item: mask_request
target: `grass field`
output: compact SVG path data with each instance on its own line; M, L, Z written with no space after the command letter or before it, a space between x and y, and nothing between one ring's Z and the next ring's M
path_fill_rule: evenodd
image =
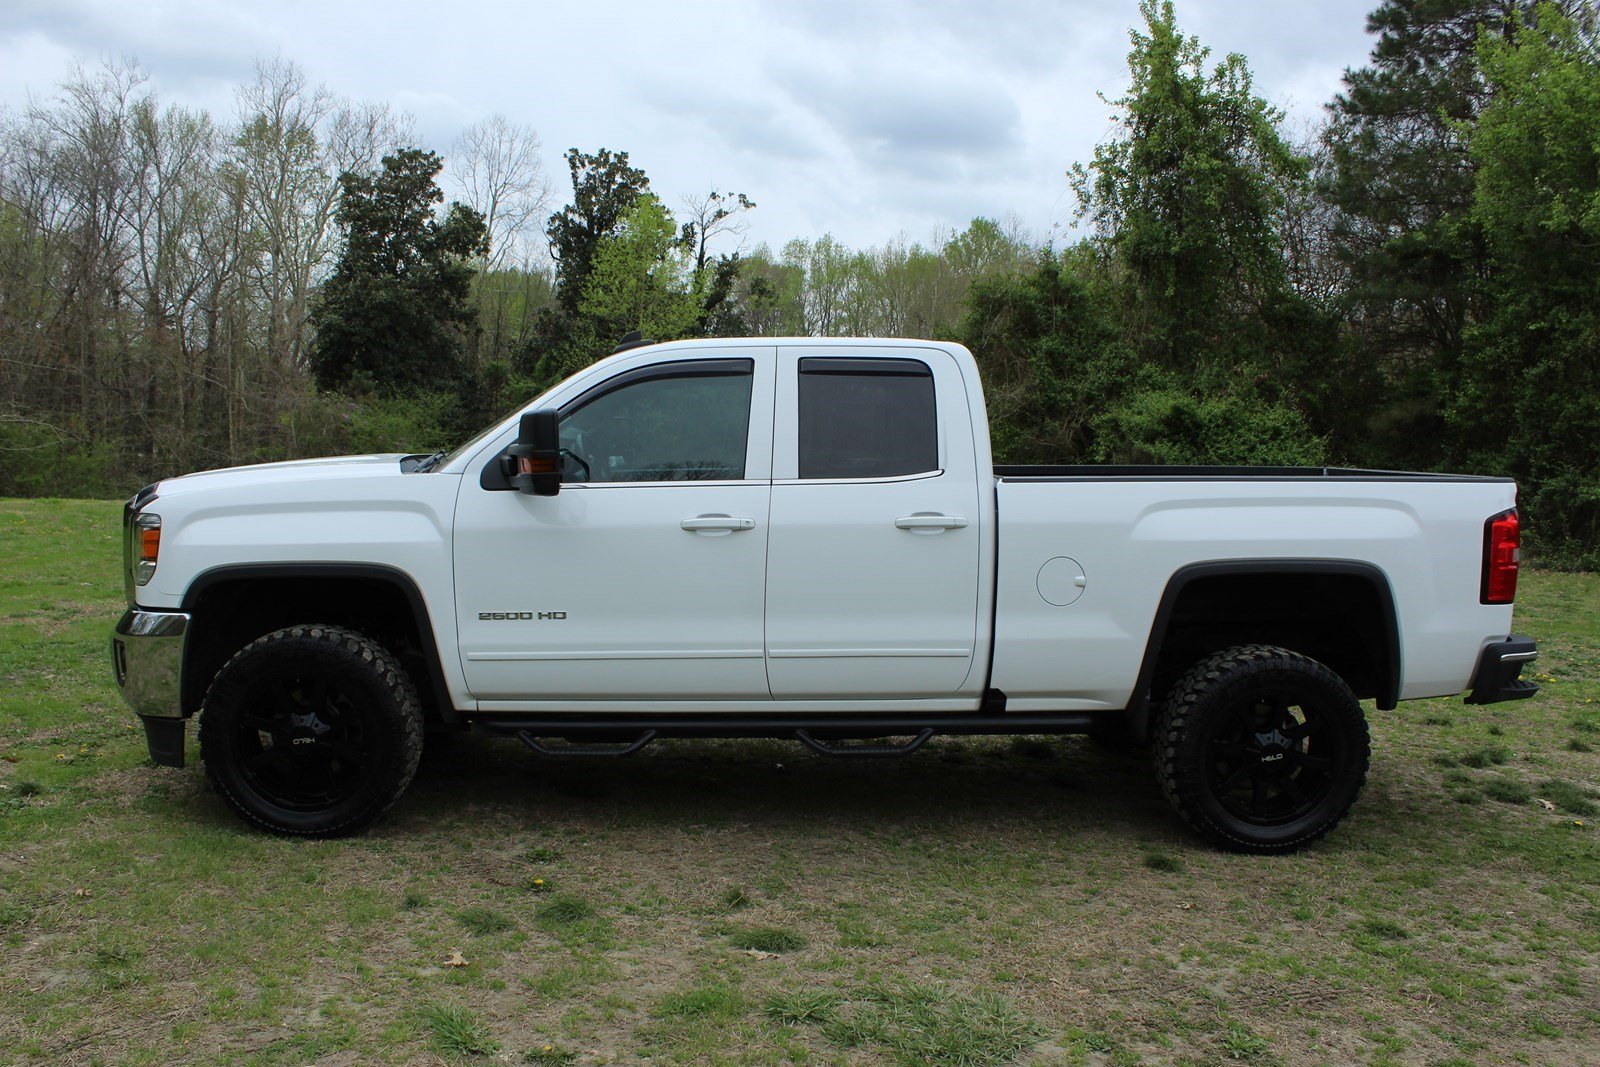
M1146 1063L1597 1064L1600 1055L1600 575L1525 574L1517 627L1541 641L1537 700L1479 709L1440 699L1373 715L1375 762L1365 795L1344 828L1302 855L1267 859L1218 854L1188 835L1165 807L1144 760L1105 755L1080 739L940 740L907 761L826 761L783 743L660 742L632 761L546 763L517 746L467 737L428 755L410 792L372 833L338 842L288 842L248 831L208 788L194 758L184 771L153 767L111 681L105 643L120 607L116 504L74 501L0 502L0 1063L612 1063L1123 1064Z

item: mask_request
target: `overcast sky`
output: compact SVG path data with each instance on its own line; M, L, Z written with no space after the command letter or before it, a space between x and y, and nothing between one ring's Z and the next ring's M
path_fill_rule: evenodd
M742 191L758 203L746 243L830 234L851 245L879 244L901 233L923 242L936 230L962 228L974 215L1015 215L1037 240L1071 224L1074 206L1064 172L1109 133L1109 110L1095 94L1117 97L1126 86L1127 28L1139 20L1136 0L891 0L675 3L599 0L576 4L367 2L284 0L0 0L0 108L50 96L74 59L90 65L107 56L134 56L146 67L159 98L232 116L234 86L249 80L256 57L291 59L337 94L388 103L413 115L422 142L444 152L461 129L495 112L537 128L559 203L568 189L563 149L625 149L671 208L685 195L714 189ZM1364 64L1371 44L1363 25L1374 0L1178 0L1178 23L1219 54L1245 53L1261 92L1299 122L1313 121L1348 67Z

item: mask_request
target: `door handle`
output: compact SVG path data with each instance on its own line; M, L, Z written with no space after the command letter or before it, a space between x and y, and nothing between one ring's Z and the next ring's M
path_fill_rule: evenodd
M965 528L969 524L967 519L963 517L932 513L917 513L912 515L900 517L895 520L896 527L907 530L932 530Z
M753 529L755 525L754 519L718 514L707 514L684 519L680 523L680 527L687 532L735 532Z

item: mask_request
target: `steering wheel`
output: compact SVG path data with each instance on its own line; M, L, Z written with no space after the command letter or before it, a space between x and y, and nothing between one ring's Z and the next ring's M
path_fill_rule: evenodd
M583 481L587 482L592 481L592 470L586 461L569 448L563 447L559 449L559 455L564 458L571 460L583 468Z

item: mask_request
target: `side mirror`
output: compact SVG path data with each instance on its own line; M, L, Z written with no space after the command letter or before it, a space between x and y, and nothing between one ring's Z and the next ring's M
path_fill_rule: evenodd
M539 410L521 415L518 439L506 449L506 454L515 465L508 480L513 489L534 495L551 496L558 494L561 480L561 465L558 412L552 410Z

